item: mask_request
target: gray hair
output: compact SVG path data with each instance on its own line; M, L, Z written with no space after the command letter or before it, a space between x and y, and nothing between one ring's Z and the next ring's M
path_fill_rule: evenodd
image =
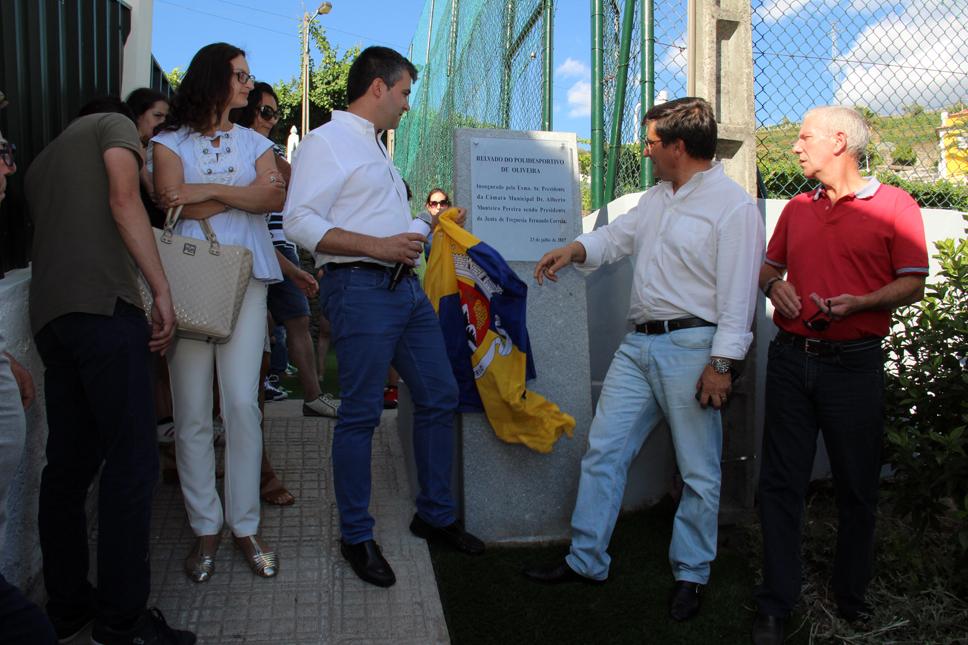
M851 107L833 105L813 108L805 115L804 120L814 115L818 122L818 127L828 134L832 135L837 132L843 132L846 137L847 151L856 159L863 158L870 140L870 131L867 122L859 112Z

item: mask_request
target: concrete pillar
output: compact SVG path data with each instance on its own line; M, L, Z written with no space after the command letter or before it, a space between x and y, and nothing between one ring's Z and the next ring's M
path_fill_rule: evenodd
M691 95L706 98L712 105L718 121L719 138L717 152L727 174L745 188L751 196L756 196L756 155L751 16L750 0L688 0L689 18L688 41L688 88ZM751 347L741 376L736 383L724 419L725 438L721 503L721 522L733 522L751 509L754 501L756 440L754 395L757 367L755 347Z
M125 98L130 92L137 88L150 86L152 65L152 52L153 0L125 0L131 8L131 30L125 43L122 69L121 98Z

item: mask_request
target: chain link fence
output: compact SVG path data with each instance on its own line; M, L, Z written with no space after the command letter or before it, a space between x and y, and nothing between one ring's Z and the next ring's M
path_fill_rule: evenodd
M614 183L614 197L648 188L640 169L643 163L641 141L645 138L640 125L645 111L642 100L643 70L647 33L642 33L646 23L642 15L642 1L629 3L624 0L606 0L603 4L604 15L603 64L604 147L606 151L612 146L619 146ZM656 103L686 95L686 0L653 0L654 74L654 99ZM618 137L613 137L616 118L615 102L621 59L621 36L625 8L631 6L633 24L629 51L627 84ZM605 194L604 201L609 201L613 197ZM602 158L608 160L607 152Z
M411 95L412 110L402 119L394 137L394 160L414 193L414 208L420 208L424 197L432 188L440 187L452 195L452 137L454 128L465 127L539 130L547 107L543 101L545 48L544 37L546 20L552 19L553 4L545 0L428 0L407 54L420 73Z
M758 168L768 197L786 198L808 189L811 183L803 177L791 151L804 112L817 105L836 104L854 106L865 115L872 129L872 141L863 163L865 172L909 191L922 206L968 210L968 111L968 2L935 0L869 1L752 0L752 20Z

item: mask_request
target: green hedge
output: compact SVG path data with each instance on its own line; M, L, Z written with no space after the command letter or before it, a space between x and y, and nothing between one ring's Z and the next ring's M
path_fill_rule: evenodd
M931 183L904 179L892 172L879 172L876 177L883 183L898 187L909 193L922 208L940 208L968 212L968 186L957 184L943 180ZM817 183L804 177L798 165L782 162L780 163L760 166L760 172L769 198L788 199L816 187Z

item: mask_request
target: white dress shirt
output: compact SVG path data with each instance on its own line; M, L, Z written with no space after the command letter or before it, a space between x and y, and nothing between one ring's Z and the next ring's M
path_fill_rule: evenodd
M311 131L300 144L294 154L290 184L283 216L284 232L289 240L312 252L317 267L329 262L376 261L369 257L328 255L316 252L316 245L330 229L336 228L377 237L386 237L407 232L411 221L405 186L371 122L349 112L334 111L330 122Z
M576 267L586 272L626 256L635 255L629 317L635 323L691 317L698 317L717 324L710 355L739 360L744 357L753 339L751 329L755 309L758 273L763 261L765 240L764 225L754 201L740 186L726 176L721 165L715 162L711 169L697 173L674 193L670 182L662 182L645 192L636 206L608 225L576 239L586 248L586 261Z

